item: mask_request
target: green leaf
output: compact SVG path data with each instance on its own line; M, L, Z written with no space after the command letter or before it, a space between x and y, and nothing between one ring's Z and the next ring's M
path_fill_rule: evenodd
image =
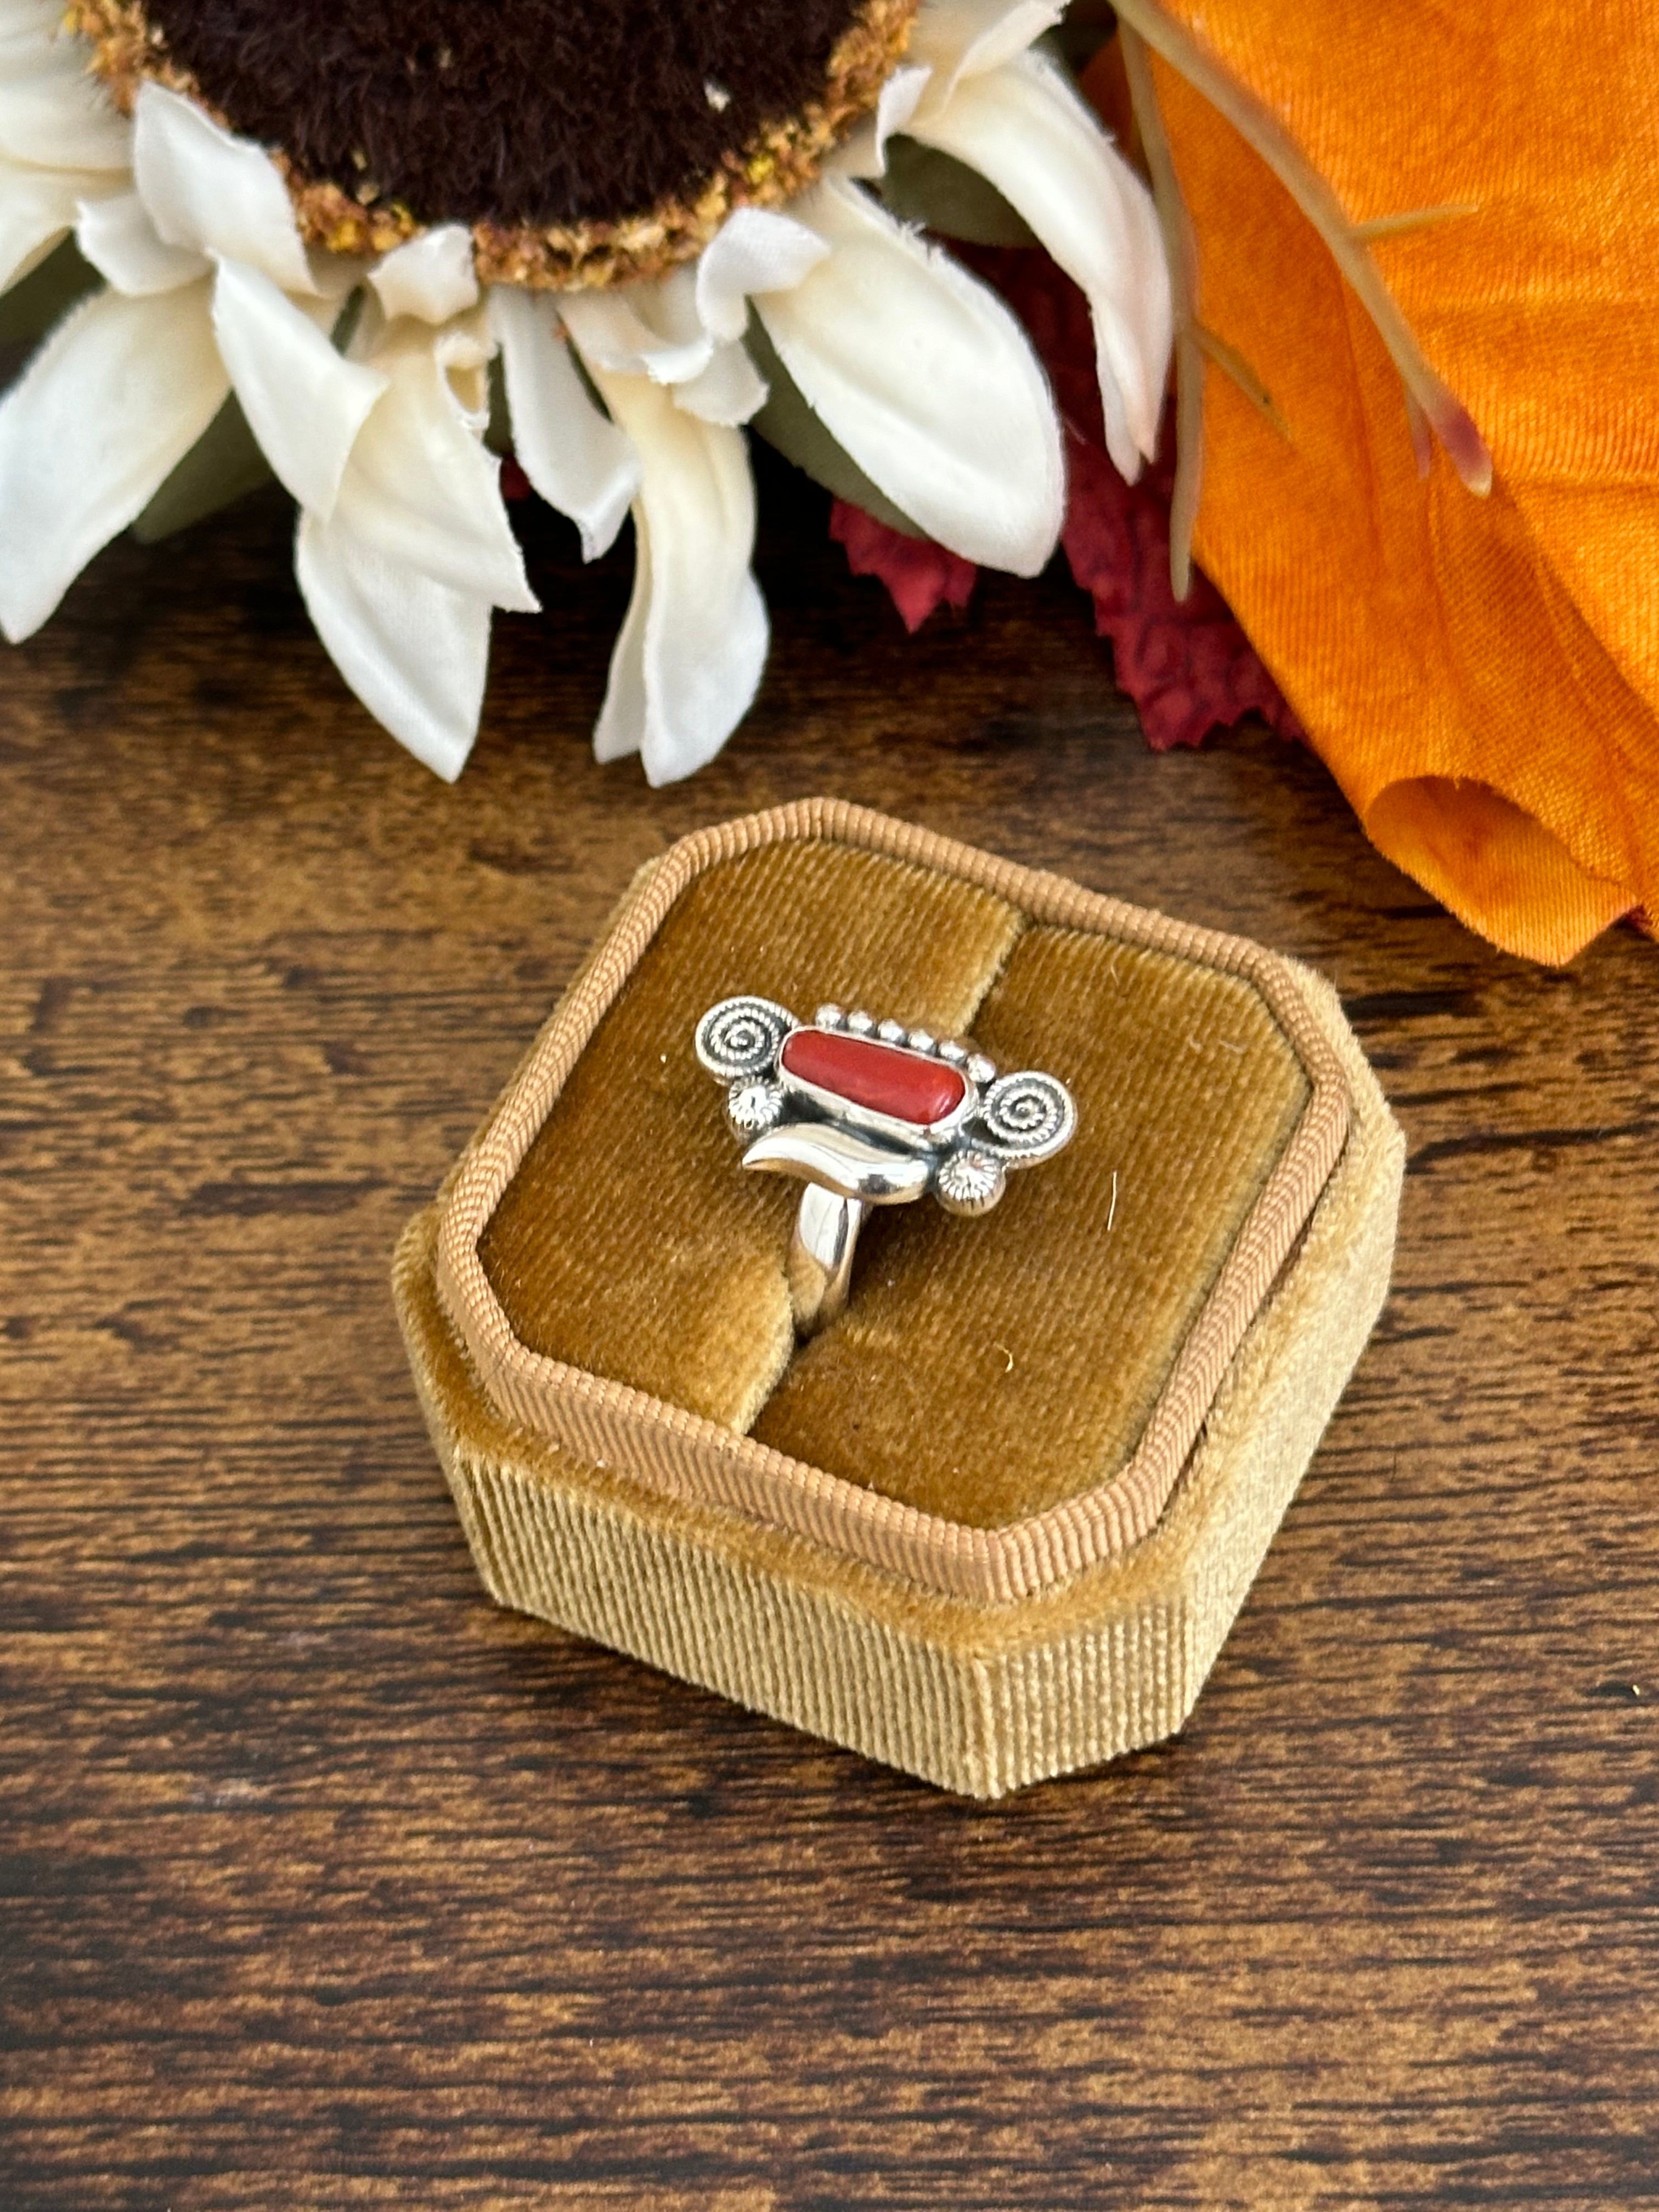
M81 298L101 283L101 278L81 254L73 237L64 239L44 260L0 298L0 345L26 345L40 339Z
M1025 222L988 180L949 154L906 137L896 136L887 143L887 171L878 188L887 210L902 222L919 224L941 235L990 246L1035 246L1038 240Z
M513 438L503 363L499 354L489 363L487 369L489 418L483 434L483 442L488 451L500 458L512 452Z
M204 434L175 467L133 526L133 535L143 544L153 544L185 529L272 481L274 476L247 423L240 404L234 394L228 398Z

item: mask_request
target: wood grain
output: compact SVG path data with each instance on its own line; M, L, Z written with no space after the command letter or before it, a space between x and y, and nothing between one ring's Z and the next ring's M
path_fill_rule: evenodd
M1565 975L1531 971L1476 943L1369 850L1318 764L1255 728L1200 757L1146 751L1068 582L985 580L969 617L906 641L876 586L848 579L815 497L769 471L763 566L777 640L759 710L707 775L659 794L586 750L628 578L626 553L585 574L555 525L532 526L546 622L501 621L485 738L450 791L374 732L310 639L287 571L287 518L264 500L168 547L106 556L42 638L5 659L0 1048L0 2203L9 2212L308 2206L759 2208L1627 2204L1659 2201L1659 955L1617 932ZM826 789L1305 957L1338 981L1412 1142L1395 1299L1183 1739L989 1810L966 1807L489 1606L474 1579L410 1389L386 1289L390 1246L494 1095L635 864L692 825Z

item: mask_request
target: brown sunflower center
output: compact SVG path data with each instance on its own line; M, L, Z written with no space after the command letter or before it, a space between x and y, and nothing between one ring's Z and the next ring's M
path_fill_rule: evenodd
M872 100L901 51L915 0L430 0L416 8L406 0L293 0L276 9L265 0L91 0L76 12L100 43L100 64L119 84L143 74L185 84L238 131L282 149L299 185L325 187L366 210L395 209L420 225L453 221L545 234L562 228L637 224L715 198L775 200L805 181L824 149Z

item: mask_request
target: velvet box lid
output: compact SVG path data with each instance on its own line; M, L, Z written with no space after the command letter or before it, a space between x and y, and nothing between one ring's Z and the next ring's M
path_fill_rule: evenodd
M812 800L697 834L647 866L438 1199L405 1232L394 1281L414 1370L474 1558L491 1595L947 1787L985 1797L1155 1740L1185 1718L1386 1295L1403 1155L1399 1133L1327 985L1261 948L1169 921L834 800ZM707 1006L743 990L805 1011L828 1000L972 1039L1005 1066L1043 1066L1069 1083L1080 1109L1078 1139L977 1222L912 1205L872 1218L844 1316L806 1345L795 1342L784 1269L797 1186L743 1174L691 1035Z

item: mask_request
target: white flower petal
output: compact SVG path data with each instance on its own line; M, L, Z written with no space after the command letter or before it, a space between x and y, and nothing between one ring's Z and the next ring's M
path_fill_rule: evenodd
M320 247L307 246L307 260L311 280L309 295L338 303L365 282L374 264L370 259L337 253Z
M879 179L886 173L886 145L891 137L904 132L924 94L932 75L930 68L902 65L882 86L875 112L858 125L826 166L830 172L857 179Z
M676 404L684 410L710 423L734 428L750 420L768 398L768 386L742 344L736 343L718 344L708 368L697 377L672 387Z
M368 711L416 757L448 781L458 776L476 738L487 675L492 614L489 601L453 590L382 555L339 525L302 513L296 533L295 573L318 635L345 680Z
M369 277L388 317L411 316L435 325L475 307L479 297L471 231L453 222L421 234L384 257Z
M0 45L11 41L50 42L61 32L64 10L59 0L0 0Z
M458 417L480 441L485 436L490 420L489 384L487 371L498 349L489 331L487 316L474 314L437 330L430 340L434 357L455 403Z
M386 375L343 358L310 315L258 270L228 261L221 264L214 291L213 318L220 349L252 431L275 473L301 507L325 519L331 514L350 453L371 410L388 386Z
M795 203L796 213L831 244L833 253L793 292L757 297L755 307L793 380L849 457L921 530L963 557L1024 575L1039 572L1053 551L1063 519L1065 485L1060 436L1047 380L1020 325L1003 304L947 257L927 247L848 183L828 178Z
M592 736L592 748L597 762L607 765L641 751L649 712L645 670L646 636L652 601L649 538L642 514L636 508L635 517L635 569L629 602L611 657L605 695Z
M575 523L581 535L584 557L591 562L612 544L639 487L641 465L629 441L594 404L577 371L552 298L517 286L493 287L488 301L491 330L500 344L515 454L536 492Z
M79 40L53 37L58 15L54 9L46 28L11 29L9 21L0 64L0 153L11 160L50 167L120 173L131 165L131 130L100 84L87 70L88 50Z
M58 0L0 0L0 43L16 39L51 40L62 25L64 10Z
M686 380L701 374L713 357L712 336L694 327L690 336L667 337L646 321L635 307L645 306L662 287L642 284L629 288L629 296L611 289L573 292L559 295L560 314L587 362L618 374L645 374L659 383ZM676 295L670 292L659 305L672 303ZM688 301L694 300L690 289L682 288Z
M273 161L259 147L224 131L187 100L150 81L140 87L135 108L134 167L137 185L161 236L168 242L259 269L286 292L306 295L316 290L285 182Z
M177 464L207 429L228 393L228 383L214 343L206 283L162 296L133 301L104 291L73 311L42 345L21 379L0 404L0 625L14 642L30 635L50 616L80 570L106 543L136 520Z
M732 213L699 257L696 269L695 304L697 321L716 341L739 341L747 325L747 300L756 293L793 289L830 251L825 242L805 226L783 215L746 207Z
M130 297L152 296L176 290L211 273L211 263L202 254L167 244L160 238L138 194L130 191L82 204L76 227L77 245L83 257L116 290Z
M909 64L928 68L932 77L922 95L921 112L925 115L943 108L963 81L997 68L1024 52L1063 19L1066 0L926 0L914 22L906 57Z
M76 225L82 203L119 185L119 179L102 173L46 169L16 164L0 157L0 293L27 275Z
M335 520L395 566L413 568L456 592L516 611L538 611L499 491L499 464L480 444L480 412L456 396L442 339L405 321L392 326L368 358L368 365L386 377L388 386L372 409L357 438L335 501ZM471 341L465 359L483 358L485 348Z
M757 209L742 209L731 216L692 268L680 268L660 280L629 288L627 293L584 291L561 296L560 307L567 325L586 362L618 375L641 375L678 388L686 410L727 428L748 419L764 401L766 386L740 349L752 293L787 290L800 283L830 251L824 241L793 219Z
M719 751L752 701L763 670L769 640L766 611L750 569L756 506L744 441L739 431L697 422L647 379L617 377L595 368L595 380L615 419L631 438L642 463L641 492L635 507L636 565L634 599L612 664L611 688L595 732L595 752L604 760L639 750L648 781L655 787L690 775Z
M911 134L974 167L997 187L1089 299L1094 322L1109 451L1121 472L1132 481L1155 448L1172 337L1172 314L1168 269L1152 197L1121 156L1062 72L1043 56L1030 53L993 72L964 79L942 111L917 116Z

